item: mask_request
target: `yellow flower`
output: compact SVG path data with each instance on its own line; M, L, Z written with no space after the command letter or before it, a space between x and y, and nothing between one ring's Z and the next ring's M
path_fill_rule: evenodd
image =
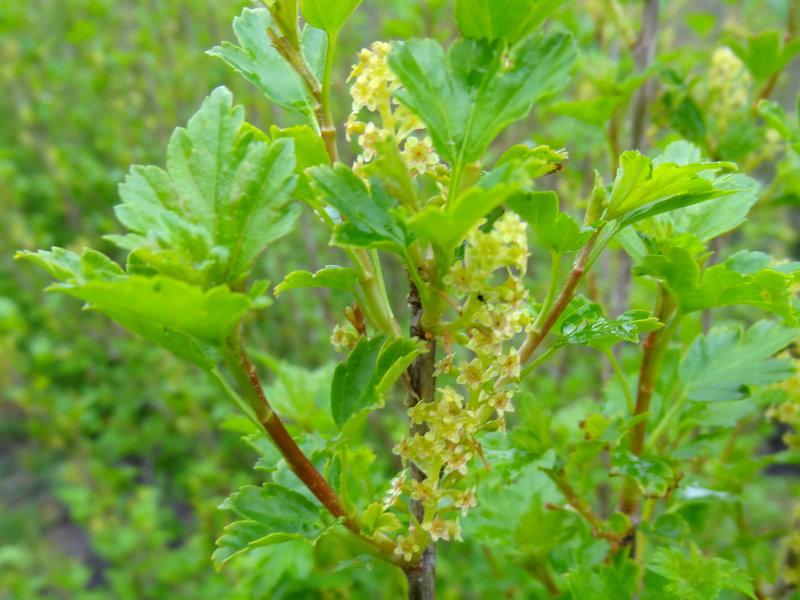
M410 561L415 554L419 552L420 548L415 536L411 535L405 536L400 535L397 539L397 544L393 552L395 555L400 556L406 561Z
M433 541L443 540L448 541L451 539L451 533L453 530L450 522L437 517L422 523L421 528L428 532Z
M409 137L406 141L402 153L402 155L408 166L412 174L420 175L425 173L431 167L435 165L439 162L439 157L433 150L431 138L427 137L421 140L415 137Z
M358 143L362 150L362 156L365 162L371 161L377 153L377 144L388 135L389 131L375 127L375 124L370 122L366 126L362 134L358 139Z
M459 375L457 379L457 383L464 385L471 389L475 389L479 387L489 379L485 368L480 359L476 358L468 363L462 363L459 367Z

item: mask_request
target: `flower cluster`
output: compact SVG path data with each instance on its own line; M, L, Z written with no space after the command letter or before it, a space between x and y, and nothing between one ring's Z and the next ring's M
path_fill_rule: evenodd
M452 267L445 281L463 303L462 318L467 335L459 340L472 357L460 360L447 348L445 354L435 365L435 376L450 375L464 392L450 384L437 389L434 401L417 403L407 410L413 433L394 447L406 467L393 481L385 499L384 508L389 509L404 495L422 505L424 517L421 522L411 521L407 535L398 540L398 556L414 555L414 548L424 548L429 541L459 539L458 511L464 516L476 503L475 488L462 489L470 463L482 456L477 436L482 429L505 429L505 415L514 411L512 400L521 369L519 354L510 342L533 322L526 303L527 293L519 277L525 272L528 256L526 224L513 213L506 213L490 225L484 220L467 237L463 258ZM423 474L423 480L409 479L411 464Z
M378 144L393 137L412 176L420 175L430 172L440 177L447 171L435 151L430 137L415 137L412 133L423 130L423 124L416 116L398 103L392 94L401 87L389 67L387 58L391 48L388 43L379 41L359 52L359 61L353 66L349 79L353 81L350 91L352 102L352 111L346 122L346 139L355 139L361 151L356 159L354 170L358 173L378 155ZM377 115L379 124L361 117L365 114Z
M719 118L721 129L725 129L729 115L734 114L747 106L752 82L750 75L742 61L727 47L721 47L713 52L708 78L709 93L712 100L711 111Z
M791 429L782 435L783 442L790 448L795 449L800 449L800 376L796 376L780 384L780 388L785 392L785 400L767 409L766 416L790 427Z

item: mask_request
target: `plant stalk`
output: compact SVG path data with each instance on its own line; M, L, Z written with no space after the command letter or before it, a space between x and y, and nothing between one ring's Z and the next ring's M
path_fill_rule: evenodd
M398 562L394 553L394 544L390 539L383 537L370 538L363 535L358 519L345 508L341 499L337 493L314 466L286 429L282 421L272 408L263 390L255 367L248 357L241 338L241 332L237 331L230 340L231 351L226 358L226 364L255 414L256 419L275 445L291 469L295 474L329 512L334 517L341 520L342 524L357 537L378 549L384 557L393 562Z
M563 288L558 297L547 312L537 317L536 323L519 350L520 364L524 365L528 363L537 349L545 338L576 293L578 285L585 273L590 256L600 232L599 228L591 236L576 258L573 267Z
M422 325L423 309L418 287L411 280L408 298L411 314L409 331L412 338L420 340L428 345L428 351L419 355L409 367L407 371L409 377L410 387L407 406L412 407L421 402L433 402L435 394L435 383L434 368L436 344L435 337L430 339ZM433 600L436 594L435 583L436 551L432 542L423 552L418 564L405 567L404 571L408 584L408 600ZM410 505L411 513L419 524L424 519L424 508L420 502L412 500ZM412 462L411 467L411 477L418 482L426 479L426 474ZM428 428L423 424L410 424L410 435L424 435Z
M656 315L660 322L667 324L664 328L651 332L643 345L643 353L637 389L636 402L633 417L640 417L649 411L657 377L671 339L683 316L679 313L670 320L676 308L675 299L660 285ZM621 512L633 517L639 508L639 494L637 484L630 478L625 481L620 502ZM642 418L629 432L629 451L636 456L641 455L644 445L644 440L647 427L647 420ZM624 545L633 545L635 541L636 526L634 523L634 531L624 540Z

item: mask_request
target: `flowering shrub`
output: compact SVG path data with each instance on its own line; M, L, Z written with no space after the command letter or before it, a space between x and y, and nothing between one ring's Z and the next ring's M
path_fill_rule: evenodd
M303 124L264 130L249 122L227 88L214 89L184 128L175 129L166 151L166 168L133 166L121 187L117 217L128 233L107 238L128 254L124 267L95 250L20 252L58 280L51 289L70 295L205 371L249 420L246 440L260 451L267 482L238 489L221 506L236 516L222 534L213 558L217 568L263 547L301 539L313 544L344 535L372 557L401 569L411 598L433 598L437 544L512 539L508 559L531 573L541 592L578 598L711 598L726 590L765 598L756 574L728 558L704 555L680 512L690 500L723 494L705 485L702 456L709 438L703 427L729 424L721 407L751 396L751 387L778 384L794 376L793 361L776 356L798 336L793 289L800 265L744 249L711 262L714 240L741 225L760 192L718 143L743 115L759 111L790 144L797 144L796 125L763 96L753 106L748 62L727 46L715 51L707 76L708 134L665 144L651 156L637 149L613 153L608 183L599 163L588 186L565 202L554 181L570 159L567 150L526 143L522 131L533 108L563 91L578 57L571 34L543 26L560 2L511 2L502 12L489 0L457 0L456 19L462 35L446 50L432 38L375 43L360 51L348 79L353 108L342 127L334 118L330 97L338 36L360 1L303 0L301 25L296 1L274 0L233 20L239 44L226 43L210 50ZM294 289L318 287L346 293L350 302L329 337L335 351L344 355L330 378L329 423L315 431L289 431L266 393L248 341L248 320L270 306L269 283L253 276L261 256L296 226L302 205L312 212L348 265L288 273L273 291L279 302ZM578 419L580 436L559 442L529 376L554 354L582 345L606 358L618 393ZM611 249L629 255L653 312L626 304L610 316L590 279ZM369 470L375 451L362 440L372 414L398 404L398 389L405 390L404 428L391 431L387 459L397 467L389 476ZM733 306L751 306L771 317L743 329L699 328L711 310ZM644 59L619 102L637 107L647 91ZM796 427L791 388L785 383L787 398L768 409L769 416ZM642 341L634 385L619 360L627 345ZM583 496L597 481L604 487L605 508ZM402 286L387 285L386 264L400 265ZM354 154L352 161L340 157L341 129ZM648 44L645 27L635 51ZM405 317L396 308L407 297Z

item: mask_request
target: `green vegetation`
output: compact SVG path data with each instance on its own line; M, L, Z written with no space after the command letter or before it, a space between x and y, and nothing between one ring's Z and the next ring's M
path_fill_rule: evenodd
M263 4L119 0L38 1L0 6L0 198L5 219L0 258L0 343L5 357L0 402L0 600L39 598L510 598L625 599L797 598L800 587L800 376L797 372L800 172L800 4L795 0L709 2L518 0L269 0Z

